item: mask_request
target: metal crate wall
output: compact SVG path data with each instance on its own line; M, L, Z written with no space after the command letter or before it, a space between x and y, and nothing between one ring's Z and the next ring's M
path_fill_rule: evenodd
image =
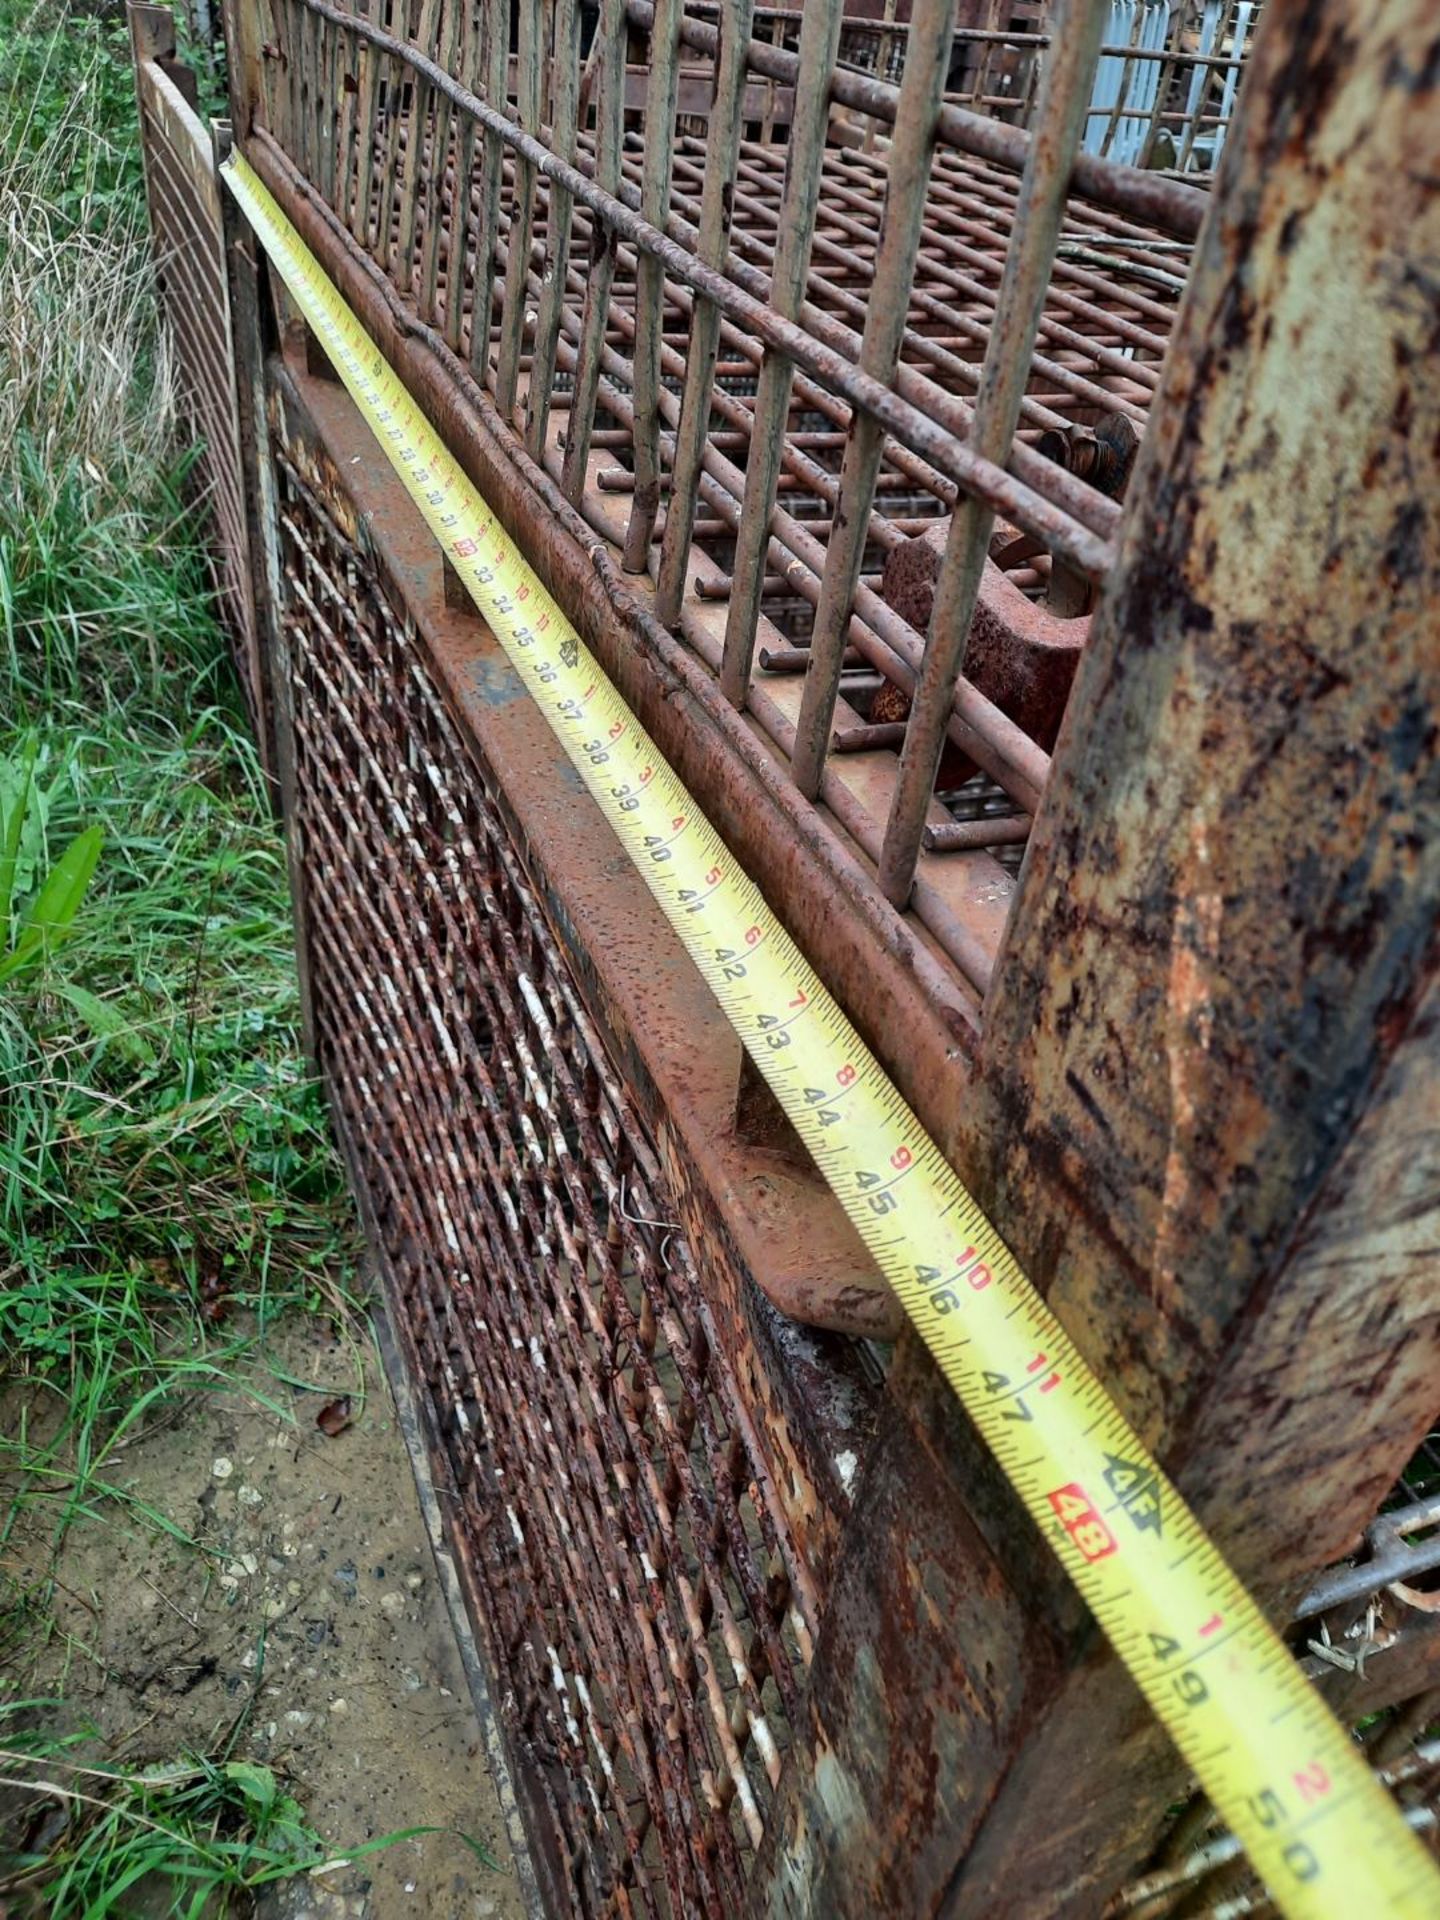
M1437 1317L1423 1262L1440 1203L1423 1143L1434 1137L1435 764L1390 717L1437 698L1418 623L1438 570L1428 535L1393 533L1413 478L1375 487L1422 398L1405 385L1414 315L1376 292L1342 329L1357 434L1316 440L1297 470L1276 358L1337 337L1326 305L1296 310L1287 267L1313 191L1276 142L1299 119L1319 152L1343 124L1323 61L1343 33L1349 89L1399 89L1422 26L1399 0L1379 19L1321 0L1309 40L1262 35L1216 191L1236 216L1206 231L1194 189L1079 154L1054 161L1055 228L1038 236L1031 136L933 102L901 297L868 297L889 262L875 191L904 168L912 93L831 62L820 137L803 153L804 59L777 39L745 43L727 128L711 12L613 3L573 75L524 7L514 48L502 10L354 15L323 0L279 0L272 18L236 1L227 20L244 148L552 589L1255 1587L1298 1622L1294 1643L1429 1821L1436 1630L1424 1598L1431 1508L1410 1498L1407 1559L1347 1573L1433 1416ZM574 800L536 802L534 764L492 750L503 670L441 622L439 570L278 301L279 339L241 342L268 422L274 691L316 1040L406 1329L554 1911L816 1913L1182 1911L1258 1899L1201 1806L1166 1826L1187 1785L1115 1670L1106 1670L934 1372L847 1261L842 1225L739 1069L708 1123L687 1108L702 1023L620 1018L613 957L576 932L630 882L611 868L582 915ZM983 528L972 609L1024 641L1071 621L1083 660L1058 739L966 677L922 685L927 621L885 570L948 515ZM1330 194L1385 227L1369 268L1382 291L1430 215L1394 188L1430 135L1397 93ZM917 726L978 772L895 810ZM838 700L808 778L797 743L827 632ZM1123 506L1094 430L1102 401L1141 441ZM810 254L779 317L777 242L798 209ZM705 216L733 136L733 229L716 254ZM1077 144L1090 95L1082 72L1058 96ZM986 438L993 381L1009 384L1015 429ZM1351 500L1340 542L1313 502ZM1008 312L1037 347L994 347ZM911 697L892 720L872 705L885 684ZM757 485L763 538L739 538ZM1264 321L1290 299L1283 350ZM1368 634L1364 682L1344 663Z
M440 1432L467 1560L487 1601L486 1624L528 1790L552 1823L544 1855L579 1913L736 1912L782 1764L813 1640L788 1528L751 1447L735 1374L711 1327L689 1246L655 1148L529 885L491 774L448 715L414 628L291 461L282 457L280 500L299 830L306 848L308 937L318 1051L391 1277L395 1307Z

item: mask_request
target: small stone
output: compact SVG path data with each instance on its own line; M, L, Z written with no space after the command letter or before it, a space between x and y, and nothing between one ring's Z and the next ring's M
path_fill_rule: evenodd
M286 1712L284 1717L287 1724L297 1728L302 1728L311 1724L314 1718L313 1712L302 1710L291 1710Z
M347 1703L344 1698L338 1698L331 1702L328 1711L334 1716L343 1716L348 1710Z
M263 1496L257 1488L247 1484L242 1484L238 1490L238 1498L241 1504L252 1507L257 1507L262 1504Z
M405 1595L396 1591L390 1591L382 1596L379 1603L382 1611L392 1618L396 1617L404 1610L406 1603Z
M291 1580L287 1582L287 1592L293 1597L299 1597L303 1591L303 1587L300 1582Z
M412 1592L418 1593L424 1587L424 1575L417 1569L410 1569L404 1576L404 1584Z
M222 1481L228 1479L233 1473L234 1469L233 1462L227 1458L222 1456L214 1459L212 1466L212 1473L213 1477Z
M287 1604L283 1599L275 1598L265 1602L264 1613L266 1618L273 1621L283 1616L287 1609Z
M242 1656L240 1665L246 1670L252 1670L256 1667L257 1655L255 1650L251 1649Z

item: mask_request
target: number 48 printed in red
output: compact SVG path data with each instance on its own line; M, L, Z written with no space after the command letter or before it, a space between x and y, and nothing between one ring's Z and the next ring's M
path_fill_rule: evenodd
M1086 1493L1077 1483L1069 1483L1050 1492L1047 1498L1062 1528L1087 1562L1096 1562L1115 1552L1118 1544Z

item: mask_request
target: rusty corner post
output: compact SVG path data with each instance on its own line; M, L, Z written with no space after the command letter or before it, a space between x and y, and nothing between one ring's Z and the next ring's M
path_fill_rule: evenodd
M1440 601L1440 307L1440 24L1426 0L1311 0L1265 15L1135 483L1118 568L1073 695L986 1018L983 1095L954 1157L1022 1260L1254 1590L1282 1616L1305 1575L1351 1547L1437 1411L1440 1346L1432 1248L1440 1241L1440 986L1440 655L1433 610ZM1150 1844L1180 1770L1172 1750L1094 1629L1057 1588L1053 1564L922 1351L905 1341L857 1504L757 1885L767 1914L1091 1915Z
M260 672L260 707L268 737L269 766L283 826L299 991L303 1050L313 1073L319 1074L313 999L302 819L296 770L296 744L291 692L293 681L284 613L285 589L279 542L279 508L266 400L265 356L271 345L266 263L232 195L220 184L225 268L230 304L240 450L249 540L249 560ZM212 128L217 171L235 144L232 124L220 121Z
M264 96L264 60L276 37L268 0L221 0L221 14L226 48L230 117L236 136L244 140L265 117L261 109Z

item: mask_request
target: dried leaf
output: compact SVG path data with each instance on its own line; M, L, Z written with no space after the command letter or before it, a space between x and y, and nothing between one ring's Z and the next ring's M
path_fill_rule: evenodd
M326 1403L316 1416L316 1425L327 1437L336 1438L352 1424L351 1402L349 1396L342 1396Z

